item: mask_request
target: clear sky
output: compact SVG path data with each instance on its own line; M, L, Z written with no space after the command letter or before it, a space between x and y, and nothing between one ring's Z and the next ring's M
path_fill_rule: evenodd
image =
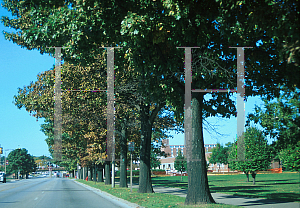
M23 109L19 110L13 103L13 96L17 94L19 86L21 89L24 85L30 85L30 81L35 81L38 74L51 68L55 63L55 59L47 55L42 55L36 50L27 50L9 41L5 40L2 31L13 31L12 29L6 28L1 22L0 27L1 34L0 35L0 143L4 150L8 149L25 148L29 151L30 154L37 156L44 154L50 156L47 145L45 141L46 137L40 130L40 124L42 124L42 120L36 121L36 119ZM0 16L10 16L10 13L2 7L0 7ZM7 150L6 155L11 151Z
M45 141L46 137L40 130L40 126L43 122L42 119L38 121L23 109L19 110L13 103L13 96L17 94L19 88L30 84L31 81L35 81L38 74L51 68L55 63L54 58L48 55L42 55L36 50L27 50L9 41L5 40L2 31L13 31L0 24L0 102L0 144L6 152L6 156L12 150L18 148L26 148L31 155L38 156L45 155L50 156L47 145ZM236 136L236 132L237 126L235 117L230 119L210 118L207 120L212 124L217 125L215 127L218 132L225 135L219 136L214 133L210 134L206 131L204 131L204 142L208 144L219 142L224 144L229 141L233 142L233 140ZM245 106L246 106L245 110L246 114L253 111L255 103L259 105L263 102L258 98L249 98ZM170 144L184 144L184 138L183 134L175 135L174 138L170 140ZM10 13L0 6L0 16L10 16Z
M224 145L228 142L233 142L236 137L237 131L237 119L236 117L232 117L229 119L225 118L213 117L209 117L211 118L206 118L207 122L204 122L204 143L207 144L213 144L220 143ZM254 111L255 104L256 105L263 107L263 103L259 97L249 97L245 103L245 115L255 112ZM169 143L172 145L180 144L184 144L184 134L181 134L171 133L174 137L175 138L170 138ZM236 103L236 96L233 96L233 99ZM214 129L214 130L208 126L212 125ZM262 127L258 126L256 127L260 128ZM207 98L208 96L204 97ZM208 121L209 125L207 123ZM219 134L216 133L218 132Z

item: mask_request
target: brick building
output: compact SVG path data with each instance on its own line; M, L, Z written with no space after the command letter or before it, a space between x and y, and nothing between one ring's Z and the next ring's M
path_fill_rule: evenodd
M164 139L163 142L165 147L160 149L169 155L165 158L164 156L160 158L161 164L159 168L159 169L163 169L169 172L176 172L175 168L174 167L174 162L179 150L179 148L185 157L186 155L186 149L185 145L169 145L169 139ZM218 164L209 164L208 169L209 172L221 172L219 173L234 172L227 167L229 166L224 164L220 164L216 163ZM209 161L209 158L212 152L211 148L216 147L216 144L204 144L205 150L205 155L206 161ZM282 165L278 162L276 162L272 161L269 168L273 170L282 168Z
M186 149L185 145L170 145L169 143L169 139L164 139L166 140L163 140L164 147L161 148L161 150L165 152L168 156L166 158L164 157L160 158L161 165L160 165L159 169L163 169L167 171L173 172L176 171L174 167L174 162L179 150L183 153L184 156L186 156ZM220 170L218 164L210 164L208 170L215 172L228 172L228 165L220 164ZM208 161L211 153L211 149L217 146L215 145L217 144L204 144L206 161Z

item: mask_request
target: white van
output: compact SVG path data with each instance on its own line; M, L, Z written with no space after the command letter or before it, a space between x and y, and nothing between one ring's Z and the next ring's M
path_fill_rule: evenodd
M6 176L4 172L0 172L0 182L5 183L6 183Z

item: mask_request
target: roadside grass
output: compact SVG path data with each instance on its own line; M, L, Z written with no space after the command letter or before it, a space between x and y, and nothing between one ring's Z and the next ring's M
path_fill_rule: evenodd
M256 179L256 184L252 186L252 178L253 177L249 176L250 182L246 182L246 177L244 174L230 175L209 175L208 177L210 189L212 193L216 192L238 196L244 196L258 198L264 198L290 202L300 202L300 193L299 189L300 181L300 173L283 173L279 174L273 173L275 174L257 174ZM188 177L183 175L183 182L180 181L180 176L176 176L160 177L152 177L152 184L158 186L173 187L187 189L188 187Z
M112 188L111 185L105 185L104 182L97 182L96 184L92 181L86 181L81 179L77 179L77 181L90 186L101 190L117 197L139 205L148 208L174 208L172 207L185 208L199 207L208 208L235 208L239 206L220 204L206 204L194 206L185 206L184 204L185 198L168 194L156 193L137 193L137 189L133 189L131 194L130 188L120 188L118 187Z

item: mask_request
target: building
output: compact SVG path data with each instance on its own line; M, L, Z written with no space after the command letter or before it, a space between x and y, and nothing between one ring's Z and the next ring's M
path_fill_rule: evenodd
M164 170L172 172L176 172L176 171L174 167L174 162L179 150L181 150L182 153L185 157L186 155L186 149L185 145L169 145L169 139L164 139L166 140L163 140L164 147L161 148L161 150L165 152L167 155L167 157L161 157L160 160L161 164L159 168ZM216 164L210 164L208 170L215 172L221 171L226 172L228 171L228 165L221 164L220 166L220 170L219 171L219 166ZM208 161L209 157L211 153L211 149L217 146L215 145L217 144L204 144L206 161Z
M186 155L186 149L185 145L169 145L169 139L165 139L164 138L163 143L165 147L160 149L163 151L169 156L167 157L176 157L178 153L179 149L180 149L183 155ZM205 149L205 152L211 152L211 149L217 146L215 145L217 144L206 144L204 145Z
M162 157L160 158L161 164L159 168L165 170L170 173L171 172L176 172L175 168L174 167L174 162L179 150L179 148L185 157L186 155L186 149L185 145L169 145L169 139L165 139L164 141L163 139L164 147L160 149L169 155L166 157ZM228 169L228 165L222 164L216 163L218 164L209 164L208 168L208 172L217 172L224 173L229 172L233 172L235 171ZM206 161L209 161L209 158L212 153L211 149L217 146L215 145L217 144L204 144ZM274 172L282 170L282 165L278 162L272 161L270 165L270 170Z

